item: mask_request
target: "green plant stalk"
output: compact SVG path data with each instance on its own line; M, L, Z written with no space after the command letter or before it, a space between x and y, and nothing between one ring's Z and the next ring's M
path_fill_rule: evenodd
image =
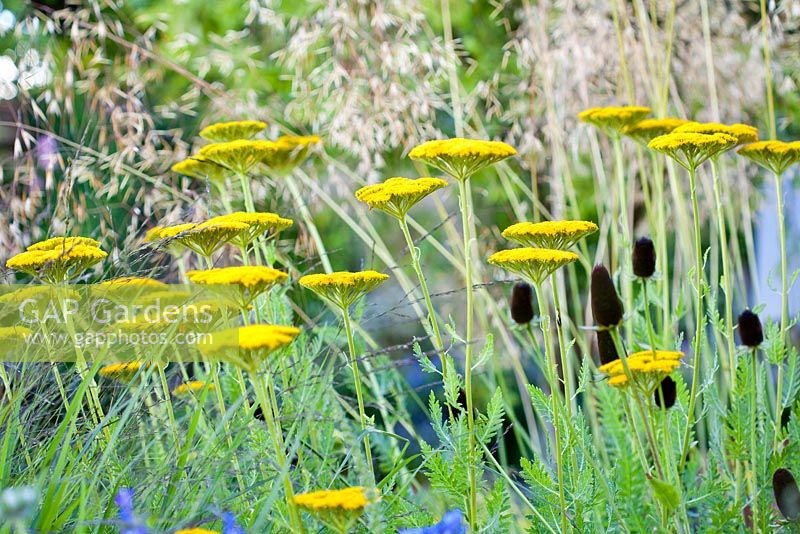
M752 516L753 532L758 532L758 487L757 474L758 470L757 465L757 395L758 371L757 348L753 347L751 350L752 370L751 393L751 419L750 423L751 427L750 433L751 439L751 476Z
M475 468L475 445L472 385L473 303L473 287L471 259L470 216L468 193L466 179L458 179L460 207L462 219L465 272L466 307L465 365L465 388L469 451L470 457L468 463L469 495L468 502L468 521L471 529L477 532L477 488Z
M671 333L671 324L670 317L671 313L668 269L669 271L668 259L667 232L659 231L654 234L658 250L657 260L661 277L660 284L662 304L661 331L664 340L668 339ZM650 156L653 169L653 178L654 182L657 226L660 230L666 228L666 219L665 208L666 200L664 194L663 174L660 162L654 152L650 151Z
M539 311L545 351L549 369L549 382L553 415L553 422L555 437L556 464L560 506L561 510L561 525L563 533L570 532L567 511L564 488L563 463L561 451L562 446L561 429L561 421L559 405L559 389L557 381L558 373L554 355L551 349L549 326L549 315L540 283L534 283Z
M617 242L618 266L620 270L620 283L627 311L633 309L632 287L626 276L629 268L629 264L631 239L628 215L627 185L625 181L622 145L619 135L611 135L615 158L615 171L617 183L619 211L617 223L621 229L622 243ZM630 343L632 339L632 325L626 321L625 328L625 336L626 342Z
M723 278L723 290L725 294L725 318L727 349L729 360L728 364L729 370L729 381L731 395L734 388L737 366L733 330L733 291L731 287L732 273L729 265L727 232L721 197L721 187L716 159L712 159L710 163L712 172L714 196L717 217Z
M283 442L280 420L275 417L275 412L269 395L265 390L264 382L259 379L255 370L250 370L250 379L252 384L270 433L275 451L277 464L280 469L284 487L284 491L293 531L301 534L305 532L299 512L294 501L294 492L289 475L289 468ZM267 379L271 382L269 371L267 369Z
M781 282L781 319L780 328L781 350L781 360L785 359L786 349L789 344L788 336L789 332L788 289L788 276L784 209L781 174L775 173L776 201L777 199L780 254ZM778 435L780 428L781 415L783 404L783 360L777 365L777 383L775 417L775 435L773 449L777 446Z
M696 188L696 168L692 166L689 170L694 229L695 267L696 298L696 329L694 343L694 364L687 417L687 424L682 442L681 453L678 470L681 471L688 455L689 438L695 419L695 406L699 379L700 361L700 350L702 337L704 317L703 310L703 264L698 202Z
M298 187L295 181L293 173L288 173L285 177L285 183L291 194L309 233L314 241L321 262L326 273L333 272L329 257L320 234L316 226L306 203L302 196Z
M565 394L566 400L565 405L567 418L571 420L573 416L573 407L574 399L572 378L573 374L572 362L565 341L562 320L562 315L559 295L556 283L556 274L551 274L551 285L553 292L554 312L556 316L556 328L558 344L562 362L564 365L564 376Z
M367 420L364 408L364 403L361 384L361 380L358 366L358 362L349 312L348 308L343 308L342 313L343 321L347 338L351 365L353 374L354 384L356 392L361 428L364 433L363 441L365 450L365 455L368 468L371 478L372 485L376 483L372 458L369 436L367 432Z

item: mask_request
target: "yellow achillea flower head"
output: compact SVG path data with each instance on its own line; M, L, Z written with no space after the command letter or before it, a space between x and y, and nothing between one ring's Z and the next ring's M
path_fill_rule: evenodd
M706 123L692 122L689 122L676 128L673 133L683 133L681 132L708 134L722 133L737 138L737 144L751 143L758 140L758 132L756 128L748 125L738 123L730 125L712 122Z
M301 136L286 135L278 138L274 142L277 146L277 150L266 156L262 162L273 169L278 170L285 171L301 163L308 155L312 147L321 143L322 141L320 137L315 135Z
M99 285L104 286L130 286L134 287L138 286L153 287L166 287L166 283L147 277L126 276L101 282Z
M619 359L612 361L599 367L599 371L609 376L609 384L616 387L633 385L641 389L643 393L650 395L665 376L676 370L679 366L683 353L679 351L657 350L646 350L634 353L628 356L626 360L630 377L626 374L624 362Z
M207 387L209 391L213 391L215 388L215 384L203 381L190 381L181 384L174 388L172 393L176 396L181 396L186 395L192 393L197 393Z
M627 127L640 121L650 114L651 109L647 107L635 106L610 106L606 107L596 107L587 109L581 112L576 116L583 122L591 124L612 135L616 135Z
M455 179L461 181L468 179L471 175L486 167L490 166L516 154L516 150L506 143L495 141L486 141L457 138L429 141L417 146L410 151L409 158L417 160L421 160L446 173Z
M272 236L287 228L293 224L293 220L281 217L275 213L267 212L234 212L234 213L218 216L208 220L207 224L214 224L218 222L229 223L227 222L240 223L247 225L247 229L235 237L230 241L235 245L240 247L248 247L257 237L267 233Z
M305 275L298 280L299 284L311 290L319 296L328 300L344 310L388 279L388 275L374 271L351 272L343 271L329 274L317 274Z
M10 342L14 342L26 339L29 336L33 334L33 331L25 327L19 326L8 326L4 327L0 327L0 342L6 343Z
M295 495L294 501L297 506L316 516L321 521L329 526L335 532L349 532L364 510L366 506L377 500L377 497L371 497L363 487L349 487L344 489L334 490L323 490Z
M753 161L759 165L779 175L791 166L800 162L800 141L786 142L775 140L769 140L749 144L739 149L737 153Z
M236 121L216 123L206 127L199 132L200 136L212 142L225 142L244 139L248 139L265 129L267 125L264 122L252 120L246 120L242 121Z
M447 182L441 179L428 177L415 179L399 177L392 177L381 183L364 187L356 191L355 196L358 200L365 203L372 209L378 209L398 219L402 219L411 207L433 192L447 186Z
M208 180L214 182L224 182L226 174L225 168L204 157L199 155L195 155L173 165L170 170L200 180Z
M255 372L268 355L292 343L301 331L297 328L290 326L263 324L256 324L237 328L234 328L212 333L210 340L204 340L197 345L198 349L207 356L222 359L246 370Z
M29 251L58 250L63 251L78 245L90 246L96 248L100 246L100 242L92 238L76 236L78 237L55 237L31 245L25 250Z
M563 266L578 260L578 256L571 252L539 248L526 247L499 251L493 254L488 258L488 262L510 272L514 273L537 285L544 281L547 277Z
M38 277L47 282L62 282L78 276L81 272L104 259L108 254L95 246L77 244L65 249L28 250L12 257L6 263L6 267Z
M277 144L271 141L238 139L233 141L209 144L200 149L199 155L223 167L239 174L246 174L254 167L264 161L280 148Z
M148 363L137 361L122 363L108 365L100 368L99 373L103 377L122 382L130 382L140 369L148 367Z
M597 231L598 227L595 223L587 221L547 221L537 223L523 222L515 224L505 229L501 235L526 247L563 250L570 248L579 240Z
M166 241L170 244L175 243L183 246L205 257L209 257L222 246L249 230L249 225L240 222L221 220L210 220L202 223L179 224L167 227L157 227L150 230L145 237L147 242L160 241Z
M692 173L704 162L734 147L738 142L737 138L723 133L706 134L689 132L673 132L653 139L647 144L650 149L666 154Z
M623 134L645 144L656 137L670 133L676 128L690 122L686 119L672 118L664 118L662 119L645 119L631 125L625 127L622 131Z
M217 268L206 270L189 271L186 275L191 282L197 284L217 286L238 286L239 293L235 303L241 308L247 307L258 295L268 291L276 285L288 279L288 275L279 270L264 266L232 266L234 267Z

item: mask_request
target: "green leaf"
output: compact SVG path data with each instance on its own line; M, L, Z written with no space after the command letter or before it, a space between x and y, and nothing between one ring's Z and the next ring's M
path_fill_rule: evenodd
M680 502L680 494L678 489L668 482L652 477L648 477L648 481L656 498L668 514L671 514L678 506Z

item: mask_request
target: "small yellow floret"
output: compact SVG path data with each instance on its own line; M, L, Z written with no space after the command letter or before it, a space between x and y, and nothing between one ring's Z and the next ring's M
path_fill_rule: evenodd
M505 229L501 235L506 238L528 247L552 249L566 249L572 246L581 239L597 231L598 227L595 223L587 221L546 221L537 223L523 222L515 224Z
M212 142L221 142L232 141L242 139L248 139L266 128L267 124L261 121L248 120L236 121L216 123L206 127L199 132L200 136Z

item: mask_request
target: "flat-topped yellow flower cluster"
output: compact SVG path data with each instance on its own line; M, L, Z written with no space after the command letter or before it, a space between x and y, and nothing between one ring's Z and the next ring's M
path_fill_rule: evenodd
M313 492L295 495L295 503L300 507L311 511L328 510L344 510L349 511L362 510L371 502L368 498L363 487L358 486L335 490L321 490Z
M596 232L599 228L595 223L587 221L569 221L547 221L535 223L527 222L517 223L505 229L502 233L503 237L516 242L524 246L548 249L568 249L581 239Z
M683 353L678 351L658 350L646 350L631 354L627 357L625 363L620 359L615 360L601 366L599 370L610 377L608 384L617 387L625 387L631 385L631 378L634 385L640 388L647 395L651 394L664 377L679 368ZM630 375L630 380L625 368L626 362Z
M106 257L107 253L99 248L99 242L93 239L84 237L60 237L49 239L29 246L26 251L15 255L6 262L6 267L38 277L48 282L62 282L73 278L89 267L101 261Z
M299 284L311 290L321 297L327 299L342 309L346 309L357 300L387 280L390 276L375 271L367 270L368 271L355 272L341 271L328 274L312 274L303 276L298 280Z
M650 107L634 106L609 106L607 107L596 107L587 109L581 112L577 115L578 119L584 122L592 124L604 130L615 134L636 123L645 118L651 111Z
M447 186L447 182L441 179L428 177L413 179L398 177L392 177L381 183L364 187L356 191L355 196L358 200L365 203L372 209L378 209L398 219L402 218L408 211L412 207L421 200L435 191Z
M411 159L421 160L442 171L460 181L466 180L473 174L484 168L503 160L516 154L516 150L508 144L497 141L487 141L458 138L429 141L417 146L408 153Z
M579 259L577 254L566 251L527 247L503 250L493 254L488 258L488 262L520 276L538 285L558 269Z

